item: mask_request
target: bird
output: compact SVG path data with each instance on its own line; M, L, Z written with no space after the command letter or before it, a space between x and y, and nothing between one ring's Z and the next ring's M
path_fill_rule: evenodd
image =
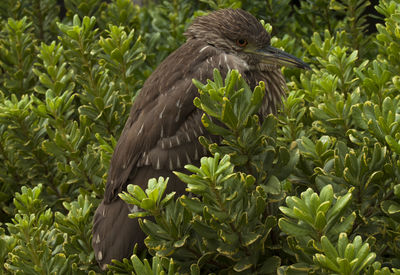
M199 93L192 80L195 79L203 83L213 78L213 69L218 69L223 77L231 70L237 70L252 89L261 81L265 82L266 92L260 112L262 116L276 112L285 93L285 81L281 71L281 66L291 66L309 70L309 65L296 57L271 46L271 37L260 22L251 14L241 9L221 9L196 18L185 32L186 42L168 56L147 79L132 105L128 118L114 150L111 160L103 199L96 210L93 218L92 243L96 260L102 269L106 269L112 259L121 260L132 255L135 243L141 251L144 247L145 235L140 228L137 219L129 219L128 214L140 210L135 206L128 205L117 195L126 190L128 184L139 185L142 189L146 188L149 179L161 177L169 178L167 193L174 191L179 195L184 194L186 186L175 175L172 171L182 171L185 164L198 163L200 158L208 154L198 141L198 137L202 135L212 138L206 131L201 122L202 111L196 108L192 102Z

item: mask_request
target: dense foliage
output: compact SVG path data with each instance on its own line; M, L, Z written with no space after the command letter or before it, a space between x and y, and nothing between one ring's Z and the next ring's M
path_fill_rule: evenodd
M223 142L218 145L200 137L211 156L202 159L200 168L189 164L186 174L178 173L179 178L195 196L183 196L176 199L165 193L167 179L152 179L146 191L131 185L121 197L129 203L139 205L144 211L134 215L141 217L141 226L149 236L146 240L148 254L137 255L113 266L108 272L124 274L210 274L400 274L400 0L382 0L374 7L381 19L375 28L370 26L369 0L311 0L298 2L271 0L262 1L206 0L142 1L142 6L135 5L131 0L1 0L0 6L0 274L82 274L99 272L91 247L92 215L102 196L110 158L135 96L145 80L166 56L184 42L183 32L193 19L207 11L229 7L242 7L257 16L272 35L272 45L286 50L311 64L312 71L283 68L288 83L287 96L278 115L262 118L255 115L266 91L263 82L252 92L235 70L222 77L217 70L208 84L195 81L200 96L193 103L205 112L203 123L209 132L222 136Z

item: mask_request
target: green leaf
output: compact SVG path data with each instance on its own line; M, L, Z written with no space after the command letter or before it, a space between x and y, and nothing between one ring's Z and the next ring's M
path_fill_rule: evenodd
M333 190L332 185L327 185L321 190L320 195L321 202L332 201L333 197Z
M286 233L290 235L297 236L307 236L311 234L310 230L307 229L284 218L280 218L278 222L279 228Z
M345 256L345 250L349 242L348 241L347 234L345 233L340 233L338 241L338 248L337 246L339 257L344 258Z
M155 207L156 203L154 200L147 198L146 198L142 200L140 204L140 208L147 210L151 210Z
M226 136L231 134L231 132L227 129L223 127L219 126L212 122L206 114L203 114L202 119L201 119L204 126L207 130L209 132L212 134L222 136Z
M322 231L322 230L326 225L326 221L325 214L322 212L317 212L317 214L316 216L314 225L315 227L318 231Z
M217 235L214 229L203 222L197 219L194 219L192 223L193 228L199 235L204 237L211 241L217 237Z
M258 234L253 232L250 232L242 235L243 245L245 246L249 246L258 240L262 236Z
M223 122L232 129L234 129L236 128L238 124L238 120L235 113L234 113L232 104L231 103L228 98L224 97L223 99L222 108L221 118L222 122Z
M277 270L278 268L281 264L281 259L277 256L273 256L268 258L264 261L264 262L263 266L259 269L259 272L262 274L277 274Z
M200 275L200 269L198 265L196 264L192 264L190 267L190 271L191 271L190 275Z
M277 195L281 193L281 183L279 180L276 176L271 176L267 183L268 184L263 185L263 188L266 193L269 193L273 195Z
M132 255L131 260L136 274L151 275L152 275L151 269L150 271L149 268L146 268L146 265L141 262L139 258L135 255ZM146 258L144 261L147 262Z
M327 220L329 221L333 219L342 212L347 205L350 201L352 197L351 190L349 190L349 192L345 195L341 197L338 198L338 199L331 209L328 211L327 216Z
M147 217L151 215L149 212L145 212L145 211L143 212L139 212L131 213L127 216L130 216L128 217L132 219L139 218Z
M184 195L179 200L182 205L183 206L191 211L192 211L198 214L201 214L203 211L204 204L199 200L196 198L189 198Z
M251 259L248 257L246 257L242 259L237 263L233 266L234 271L239 272L245 272L243 271L247 270L253 266Z
M321 243L323 250L325 254L332 262L336 262L336 258L339 256L336 250L336 249L329 240L326 236L322 236L321 239Z
M128 192L129 192L133 195L140 201L141 201L147 198L146 194L145 193L140 187L141 186L134 185L130 188L128 184Z

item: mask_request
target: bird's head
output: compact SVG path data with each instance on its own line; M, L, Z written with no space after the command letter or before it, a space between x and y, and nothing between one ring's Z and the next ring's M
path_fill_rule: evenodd
M292 66L305 69L310 69L309 65L298 58L283 51L275 48L270 45L270 36L260 22L252 14L240 9L223 9L211 13L207 15L196 18L192 24L187 30L185 34L189 39L199 39L227 53L236 55L250 65L264 65L263 67L276 69L276 67L285 66Z

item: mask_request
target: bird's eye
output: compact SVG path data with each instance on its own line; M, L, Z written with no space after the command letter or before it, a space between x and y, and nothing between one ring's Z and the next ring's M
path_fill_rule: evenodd
M241 47L245 47L248 43L249 42L245 39L237 39L236 42L237 45Z

